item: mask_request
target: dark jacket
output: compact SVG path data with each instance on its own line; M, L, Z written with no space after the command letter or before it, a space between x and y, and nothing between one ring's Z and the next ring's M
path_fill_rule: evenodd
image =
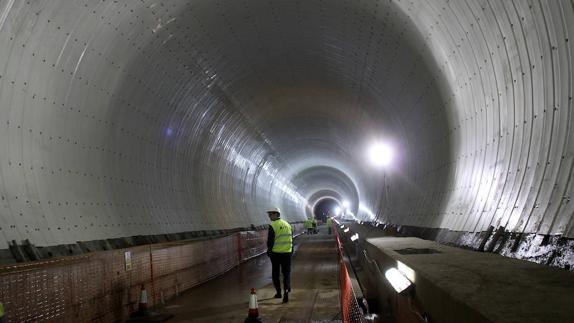
M275 237L275 233L271 225L270 224L268 229L267 248L267 252L268 254L271 253L274 245Z

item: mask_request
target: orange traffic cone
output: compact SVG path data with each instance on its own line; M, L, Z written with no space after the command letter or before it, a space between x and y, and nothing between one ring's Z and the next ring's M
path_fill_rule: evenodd
M145 287L142 283L141 287L140 296L138 306L138 310L132 314L132 317L143 317L148 316L151 314L148 310L148 303L147 290L146 292Z
M141 288L139 301L138 306L138 310L130 315L130 318L125 322L163 322L173 317L173 314L168 314L156 313L149 310L148 305L148 297L147 292L144 285L142 284Z
M259 316L257 297L255 288L251 288L251 292L249 300L249 307L248 316L245 320L244 322L247 323L260 323L262 322Z
M147 292L144 285L142 285L142 288L140 292L140 301L138 305L138 310L137 312L139 316L145 316L149 315L149 313L147 307Z

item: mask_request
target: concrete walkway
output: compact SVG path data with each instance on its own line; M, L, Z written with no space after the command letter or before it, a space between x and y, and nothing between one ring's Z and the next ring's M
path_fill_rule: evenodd
M266 255L260 256L245 263L218 278L201 285L186 292L181 296L169 302L162 311L176 315L168 323L201 322L243 322L247 315L250 287L256 287L259 301L259 312L263 322L340 322L337 253L334 235L326 235L326 227L322 226L319 234L298 236L295 240L295 251L292 267L292 291L289 303L283 304L281 299L273 298L275 292L271 279L271 263Z

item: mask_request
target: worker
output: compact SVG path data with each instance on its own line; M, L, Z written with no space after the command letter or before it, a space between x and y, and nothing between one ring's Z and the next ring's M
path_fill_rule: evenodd
M268 248L267 252L272 264L272 278L276 293L275 298L279 298L283 297L283 303L287 303L289 299L288 294L291 290L290 279L291 265L291 261L293 246L293 232L290 224L286 221L280 218L280 210L277 208L271 208L267 213L271 221L268 231L268 239L267 244ZM281 270L283 277L283 282L284 292L283 296L281 295L280 270Z
M306 234L311 234L313 226L312 227L312 222L311 218L307 218L304 223L304 227L306 231Z
M328 229L328 234L331 235L332 233L332 231L333 221L331 217L328 217L326 222Z
M4 323L5 322L4 317L4 307L2 302L0 302L0 323Z
M313 218L311 223L312 225L312 231L315 235L316 234L318 233L317 226L317 222L315 218Z

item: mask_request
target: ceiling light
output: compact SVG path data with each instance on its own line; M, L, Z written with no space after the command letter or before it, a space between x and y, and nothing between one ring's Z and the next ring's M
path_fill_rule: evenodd
M392 147L386 144L382 143L377 143L370 148L369 155L370 160L374 165L379 166L385 167L390 165L393 159L394 153Z

